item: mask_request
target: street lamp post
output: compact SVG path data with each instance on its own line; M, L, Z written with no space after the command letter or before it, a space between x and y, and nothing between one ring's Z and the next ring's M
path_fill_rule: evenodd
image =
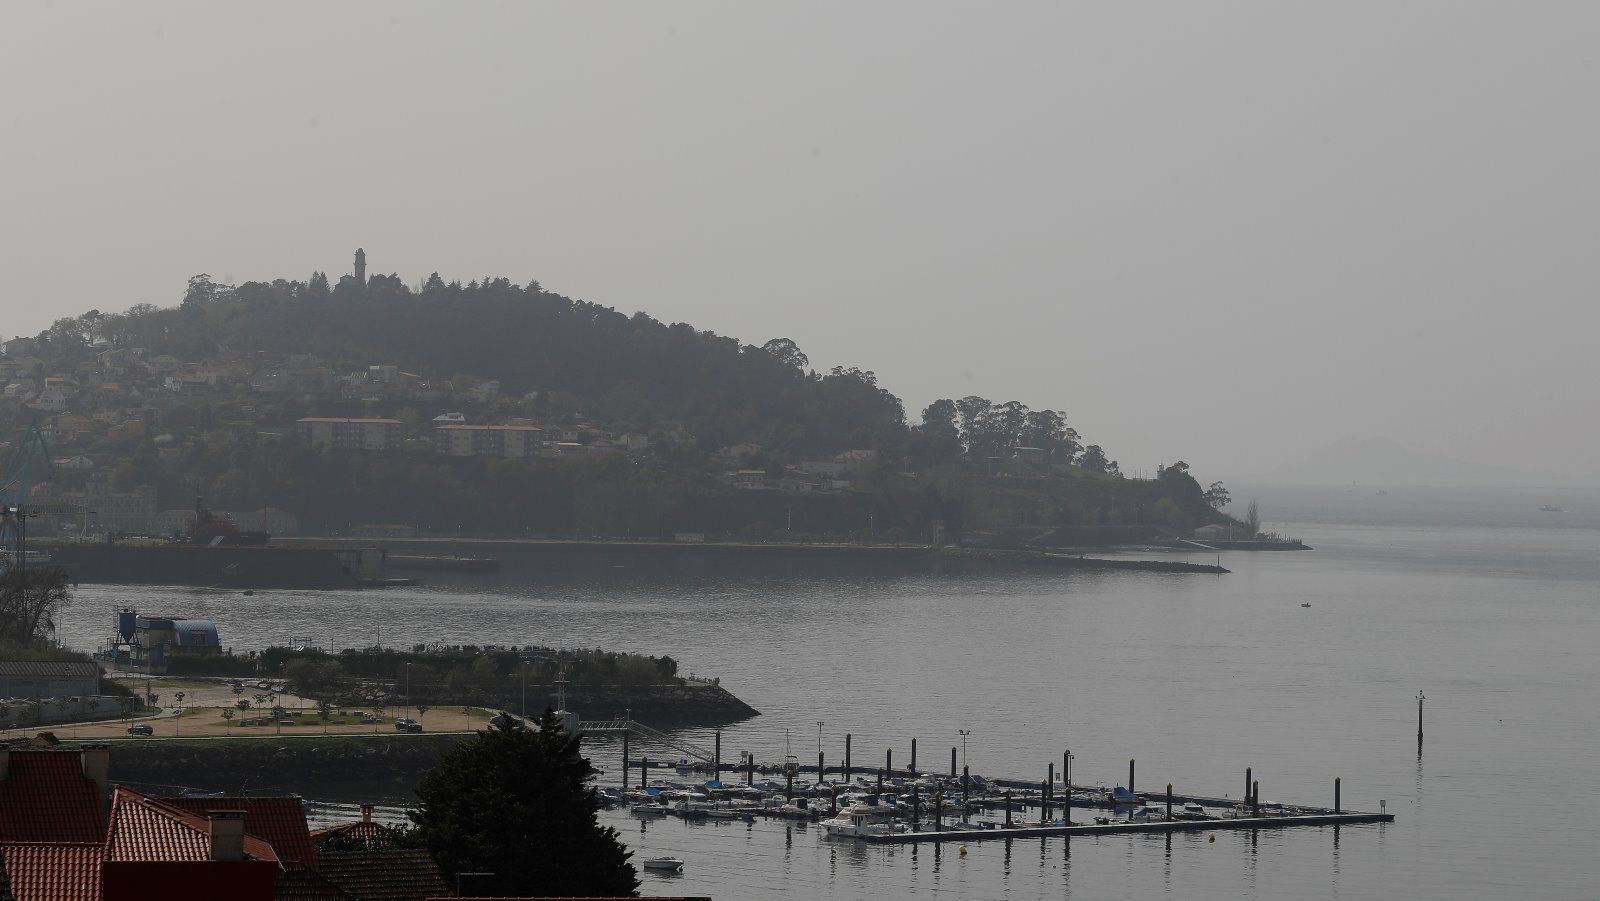
M967 739L971 732L970 728L958 730L962 740L962 766L964 771L967 764L966 750L967 752Z

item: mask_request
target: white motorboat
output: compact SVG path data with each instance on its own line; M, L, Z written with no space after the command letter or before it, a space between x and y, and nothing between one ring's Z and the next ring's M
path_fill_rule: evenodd
M669 813L669 809L658 804L646 803L635 804L630 806L630 811L633 815L654 817L655 816L664 816Z
M857 804L841 810L832 818L822 820L820 824L829 836L858 837L869 835L883 835L909 831L905 824L895 822L896 807L887 805Z
M685 862L680 858L668 856L644 859L641 863L645 869L670 872L682 872Z

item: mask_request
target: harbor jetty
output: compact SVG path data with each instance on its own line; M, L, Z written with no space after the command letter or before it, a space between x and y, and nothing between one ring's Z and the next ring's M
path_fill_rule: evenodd
M720 730L711 750L658 734L638 733L677 752L676 761L630 756L629 745L635 732L625 720L579 725L582 732L619 733L624 741L621 785L603 789L604 799L642 817L675 816L686 818L774 818L819 821L829 836L892 844L1228 830L1251 830L1386 823L1395 820L1381 801L1379 812L1345 810L1340 779L1334 779L1332 808L1262 801L1260 780L1247 768L1243 799L1177 792L1169 782L1161 792L1134 792L1136 761L1130 760L1128 785L1108 788L1074 785L1069 774L1075 755L1065 750L1059 778L1053 763L1047 765L1043 779L983 778L958 765L954 747L948 773L918 769L914 740L908 767L895 768L893 751L885 751L882 767L853 767L848 734L842 762L831 766L821 752L815 765L801 765L792 755L781 764L759 763L746 751L735 764L723 762Z

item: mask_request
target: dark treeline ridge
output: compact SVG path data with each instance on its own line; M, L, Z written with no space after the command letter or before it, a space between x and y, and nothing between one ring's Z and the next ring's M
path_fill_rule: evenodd
M932 521L944 521L947 535L1006 526L1148 525L1181 530L1220 519L1226 495L1219 483L1203 490L1179 461L1152 480L1127 479L1102 447L1087 443L1062 412L973 396L935 401L913 421L872 371L845 366L819 373L792 340L778 337L758 347L680 323L669 324L499 278L447 283L435 273L414 289L392 275L373 276L364 287L347 275L334 286L320 272L307 279L225 285L196 275L177 308L139 304L122 313L91 312L59 321L35 339L34 376L80 373L80 380L139 382L141 371L105 362L122 352L247 369L253 362L311 354L339 373L387 363L414 375L426 389L411 395L289 390L263 394L242 381L211 393L169 396L155 377L146 381L138 403L86 389L73 404L81 417L119 403L137 409L141 430L85 430L70 451L92 455L112 472L112 488L158 485L163 508L186 506L199 493L218 509L282 508L299 515L302 532L339 531L365 523L404 523L433 534L664 536L680 530L746 537L857 537L924 542ZM548 428L570 422L649 437L648 450L602 459L492 459L437 456L426 441L432 416L464 409L475 423L525 416ZM403 452L340 452L301 443L293 424L304 416L394 417L408 424L413 440ZM832 459L855 453L849 489L818 496L732 490L720 476L732 468L759 469L778 479L802 461ZM15 431L39 414L14 401L0 401L0 425ZM472 387L489 378L499 383L496 400L474 394Z

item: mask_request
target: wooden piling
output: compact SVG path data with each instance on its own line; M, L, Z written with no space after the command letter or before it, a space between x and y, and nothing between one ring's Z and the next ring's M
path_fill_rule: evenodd
M1259 780L1252 783L1250 802L1253 817L1258 816L1259 800Z
M1005 823L1006 827L1012 827L1012 791L1008 789L1004 795L1004 801Z
M1135 792L1135 760L1130 759L1129 766L1128 790L1131 794Z
M824 759L824 753L819 750L818 757L818 763L817 767L818 779L817 781L820 786L825 772Z
M892 749L886 749L886 755L885 772L888 778L892 779L893 775L892 758L893 754Z
M1244 800L1247 805L1249 803L1252 784L1252 768L1247 767L1246 771Z
M957 748L953 747L951 749L950 761L950 777L953 778L957 775Z
M1041 784L1041 811L1040 820L1041 824L1049 822L1051 805L1050 792L1051 781L1048 779Z
M852 736L848 732L845 737L845 747L843 764L844 768L843 775L846 782L850 781L852 774L851 760L852 742Z
M640 788L643 789L647 787L648 781L648 773L649 759L647 756L642 758L640 763L641 769L641 777Z
M1172 818L1173 796L1173 786L1169 782L1166 787L1166 818L1170 821Z
M1337 815L1342 812L1341 805L1341 779L1336 776L1334 787L1334 811Z
M748 751L745 752L746 760L746 785L749 786L753 785L753 778L755 767L755 761L752 753Z
M911 738L909 770L910 774L913 779L916 777L916 772L917 766L916 762L917 756L917 739Z

